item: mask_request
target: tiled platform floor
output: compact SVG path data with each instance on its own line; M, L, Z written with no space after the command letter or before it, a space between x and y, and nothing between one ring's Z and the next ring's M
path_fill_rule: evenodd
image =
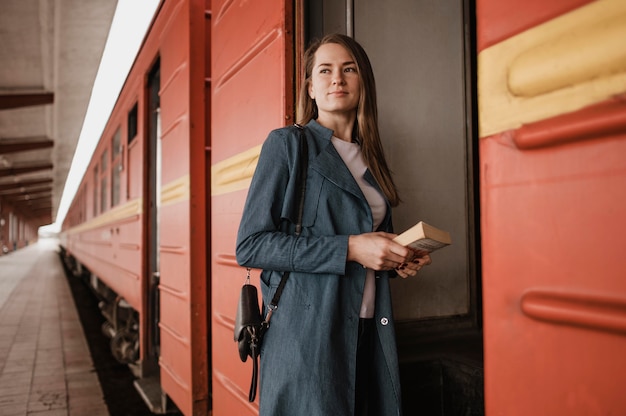
M0 258L0 416L28 415L39 416L100 416L109 415L76 309L57 251L56 241L41 240L37 243Z

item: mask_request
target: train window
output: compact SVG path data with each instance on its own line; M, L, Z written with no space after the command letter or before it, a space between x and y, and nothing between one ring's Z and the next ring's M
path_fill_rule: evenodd
M99 169L97 164L94 168L94 172L93 183L94 184L93 191L93 217L97 216L99 212L98 208L99 208L98 200L99 200L98 196L99 196L98 190L99 176Z
M108 151L106 150L105 149L103 153L101 156L101 171L103 174L107 170L108 164Z
M120 128L118 128L113 138L112 145L112 160L115 160L122 152L123 148L121 144L121 132Z
M105 149L101 157L101 163L100 192L100 212L105 212L108 207L108 189L107 185L108 181L107 179L108 169L107 171L108 163L108 151Z
M135 104L128 114L128 143L130 144L135 138L137 134L138 126L138 105L136 102Z
M120 178L123 167L122 162L123 147L121 144L121 130L118 128L112 140L112 172L111 179L112 177L111 190L111 206L113 207L119 204L120 200Z
M107 185L107 178L108 177L104 176L101 179L101 184L100 188L101 192L101 196L100 200L101 204L100 208L100 212L105 212L107 208L107 196L108 192Z

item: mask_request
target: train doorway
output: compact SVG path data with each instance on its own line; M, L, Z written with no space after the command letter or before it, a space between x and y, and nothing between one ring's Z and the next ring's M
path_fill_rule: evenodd
M160 385L159 375L160 337L159 323L160 319L160 307L159 284L160 280L159 217L161 186L161 125L159 92L160 88L160 61L157 61L148 74L147 96L147 149L146 153L147 161L146 166L147 188L144 193L147 197L146 205L147 239L146 250L147 278L147 306L148 316L144 317L144 326L147 330L146 350L142 355L142 378L136 381L136 386L153 412L162 414L167 405L167 399L156 386Z
M433 263L413 279L397 279L392 285L404 394L404 409L407 414L422 413L436 415L457 414L449 403L476 414L483 412L483 363L482 352L479 225L478 216L478 173L475 92L473 22L468 1L444 2L401 0L392 3L351 0L344 2L308 2L307 16L308 40L338 31L352 36L363 45L369 56L375 73L381 134L386 155L393 171L403 202L393 213L395 231L400 232L421 220L451 231L453 245L433 254Z
M148 252L149 258L149 289L150 317L149 322L150 341L149 360L157 364L160 346L159 331L159 288L160 273L159 250L159 219L161 176L161 143L160 139L161 133L159 92L160 86L160 66L158 61L149 74L148 125L148 131L149 161L148 166L149 190L148 194L149 200L149 248Z

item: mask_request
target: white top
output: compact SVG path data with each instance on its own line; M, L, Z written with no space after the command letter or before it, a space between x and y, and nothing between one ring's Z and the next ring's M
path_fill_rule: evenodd
M385 216L387 207L385 199L381 193L364 179L364 175L367 169L361 151L359 144L345 141L333 136L331 140L335 148L352 174L364 195L370 207L372 213L373 225L372 231L378 229ZM368 268L366 271L366 279L360 313L360 318L373 318L374 316L376 290L375 283L375 274L374 270Z

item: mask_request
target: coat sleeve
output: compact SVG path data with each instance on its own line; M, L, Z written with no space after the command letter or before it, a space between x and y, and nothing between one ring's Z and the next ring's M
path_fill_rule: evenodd
M258 162L248 193L237 237L236 256L238 264L242 266L267 270L301 272L342 275L345 273L348 244L348 235L313 236L305 228L299 237L283 231L281 225L284 219L288 219L287 208L295 205L295 166L297 162L298 146L297 137L287 128L272 131L262 147Z

